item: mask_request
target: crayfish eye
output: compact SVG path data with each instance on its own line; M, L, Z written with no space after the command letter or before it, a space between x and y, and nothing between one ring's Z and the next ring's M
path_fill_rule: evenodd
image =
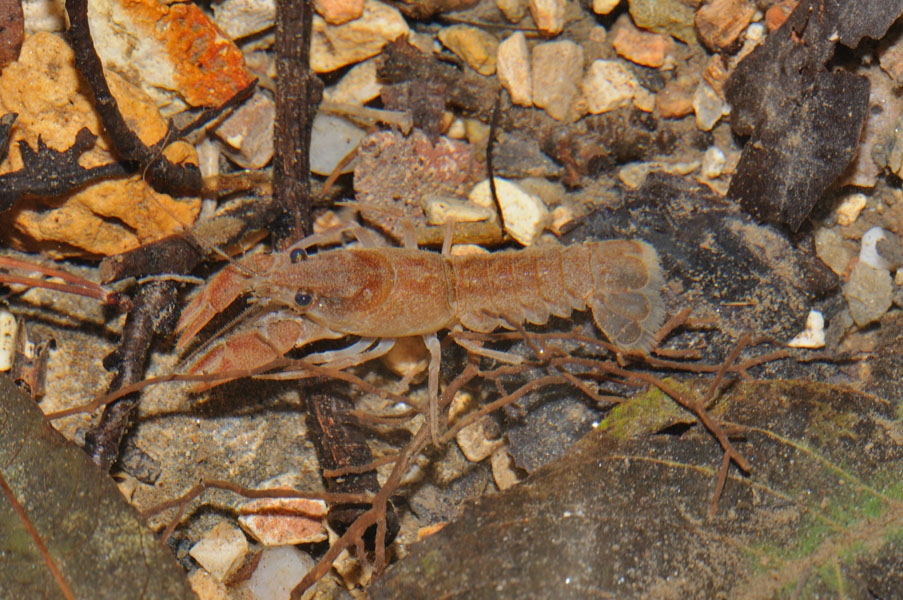
M313 301L313 296L308 293L299 291L295 295L294 299L296 304L300 307L306 307L310 305Z
M302 248L296 248L290 252L289 257L292 264L297 263L308 258L307 252Z

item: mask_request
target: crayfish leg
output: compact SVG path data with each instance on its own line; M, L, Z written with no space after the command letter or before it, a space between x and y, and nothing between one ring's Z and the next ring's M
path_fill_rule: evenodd
M439 447L439 373L441 361L441 348L439 340L435 334L427 334L422 337L430 353L430 361L428 369L428 418L430 425L430 430L431 440L434 446Z

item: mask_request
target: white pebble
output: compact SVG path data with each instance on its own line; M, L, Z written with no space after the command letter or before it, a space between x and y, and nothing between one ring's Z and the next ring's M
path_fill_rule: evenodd
M315 174L329 176L342 159L356 147L366 132L343 118L335 115L318 113L314 119L311 136L310 168ZM343 168L343 173L352 172L357 161L353 160Z
M249 592L258 600L288 600L292 590L316 563L312 557L292 546L266 547L262 552L257 567L249 579L239 586L240 590Z
M891 265L878 253L877 246L879 241L886 238L886 233L881 227L873 227L864 234L861 240L861 246L859 258L860 262L879 269L889 269Z
M792 347L809 348L820 348L825 346L824 321L823 314L819 311L811 309L807 317L805 330L788 342L788 346Z
M847 196L837 207L835 212L837 223L843 226L848 226L855 222L863 208L867 205L867 196L862 193L854 193Z
M619 61L613 60L596 60L591 64L583 82L583 90L590 114L598 114L613 110L629 104L638 91L639 84L634 76L626 66Z
M202 539L190 549L189 554L208 572L218 581L223 581L239 567L248 549L247 538L239 529L228 523L222 522L205 534Z
M0 371L7 371L12 368L15 356L18 327L16 318L12 313L3 309L0 313Z
M545 205L540 198L524 191L518 185L496 176L495 183L505 229L510 236L526 247L536 242L549 220L549 212ZM474 203L489 208L494 206L488 179L476 184L468 197Z
M593 0L592 6L593 12L597 14L606 15L612 12L616 8L620 1L621 0Z
M713 179L717 178L724 172L724 168L726 164L726 155L716 146L712 146L704 154L702 163L701 172L703 176L709 179Z
M703 131L710 131L721 118L726 110L726 104L709 85L705 81L701 81L696 90L693 97L692 103L696 117L696 123L698 128Z
M423 206L428 224L441 225L448 221L461 222L472 222L490 220L496 215L492 207L482 206L474 203L445 198L431 197L423 200Z

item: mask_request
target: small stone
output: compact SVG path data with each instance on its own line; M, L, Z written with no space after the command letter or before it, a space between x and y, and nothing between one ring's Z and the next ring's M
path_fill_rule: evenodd
M196 569L188 575L188 581L198 600L236 600L230 593L228 588L222 583L218 581L209 573L203 569Z
M463 120L459 118L455 118L454 117L445 134L447 137L455 139L465 139L467 134L465 124Z
M658 33L669 34L689 45L696 44L695 13L693 8L687 3L677 0L629 0L629 12L636 26Z
M724 98L724 87L730 74L722 54L716 54L709 57L702 72L702 76L704 80L715 92L719 97Z
M700 38L707 47L712 50L725 50L733 46L739 37L751 22L756 10L755 6L746 0L711 0L697 10L695 20L697 30Z
M656 108L659 115L663 118L680 118L693 112L693 94L684 84L676 80L672 80L667 83L664 88L656 96Z
M234 41L262 31L273 26L275 22L275 15L276 11L275 0L227 0L217 3L211 3L216 25Z
M697 87L693 97L693 106L696 116L696 123L698 128L703 131L710 131L720 119L723 115L725 108L725 102L716 93L707 82L701 81Z
M676 175L687 175L701 166L699 161L672 163L657 161L650 162L637 162L625 164L618 172L618 176L621 182L629 188L634 189L641 187L647 175L654 171L658 171Z
M325 100L335 103L341 103L362 106L374 99L379 97L382 85L378 80L376 59L370 59L351 68L337 84L324 90L323 95Z
M617 7L621 0L593 0L592 8L594 13L602 15L606 15L610 13Z
M523 477L522 471L517 468L513 460L506 447L500 447L492 455L490 461L494 481L499 490L505 490L515 485L521 481Z
M708 148L703 157L701 172L704 178L713 179L718 178L724 171L727 161L726 154L716 146Z
M382 357L383 364L389 369L398 375L407 378L412 377L426 370L429 360L429 353L421 336L410 336L397 339L391 350Z
M455 436L456 442L464 455L470 462L480 462L489 456L504 443L502 439L489 439L490 433L497 431L497 427L487 415L479 420L461 429Z
M464 119L465 132L465 136L468 142L473 146L477 146L485 144L488 139L490 131L490 125L478 119L473 118Z
M513 103L522 106L532 106L532 81L528 47L525 34L519 30L499 45L497 56L497 68L499 81L509 93Z
M450 254L454 256L471 256L479 254L487 254L490 252L485 248L476 244L454 244L450 250Z
M616 52L621 56L634 63L649 67L660 67L665 64L666 57L674 51L674 42L670 36L642 31L636 28L628 15L625 14L619 17L611 31L611 42Z
M655 108L656 99L655 95L644 87L639 85L632 99L633 106L638 110L649 113L654 112Z
M328 509L324 501L299 498L261 498L244 503L239 509L239 525L264 546L278 546L320 542L328 538L323 522Z
M67 25L66 11L63 3L52 0L25 0L21 3L24 19L25 31L29 33L48 32L65 32Z
M598 114L616 109L629 104L640 86L633 74L620 61L608 60L596 60L591 64L583 81L583 89L589 111L593 114Z
M536 196L526 193L518 185L496 176L495 183L505 229L509 235L524 246L528 246L536 242L549 220L549 213L544 203ZM474 187L469 196L470 200L485 207L493 207L493 201L488 180L484 180Z
M440 30L438 37L439 41L452 51L469 66L483 75L492 75L496 70L496 56L499 46L499 42L494 36L482 29L466 25L453 25Z
M820 348L825 346L824 318L821 312L816 310L810 310L807 317L805 330L791 340L787 345L790 347L813 348Z
M327 23L339 25L358 18L363 14L364 6L364 0L314 0L314 8L324 19Z
M17 319L12 313L4 309L0 309L0 372L7 371L12 368L16 352L16 344L18 329Z
M250 592L256 600L289 600L291 596L291 591L315 565L316 561L309 555L292 546L266 547L261 553L260 558L254 571L248 580L244 581L238 586L238 590Z
M527 0L496 0L496 5L508 21L518 24L525 15L528 9L528 4Z
M385 44L409 33L409 27L399 11L377 0L365 0L364 9L361 17L340 25L329 25L320 15L315 15L313 21L313 32L310 61L312 69L318 73L330 72L347 65L356 63L379 53Z
M428 224L441 225L449 221L456 222L473 222L495 219L495 210L471 202L439 197L431 197L423 200L424 210Z
M357 147L366 132L342 117L323 113L317 113L312 126L310 165L311 171L319 175L328 176L347 155ZM357 162L355 158L343 168L342 173L352 172L356 166Z
M192 107L214 107L222 104L251 83L253 77L245 67L242 51L192 2L168 4L154 0L98 0L90 4L89 21L95 47L107 70L115 70L151 97L164 116Z
M275 111L275 105L268 95L258 90L254 95L214 129L214 133L234 150L227 155L240 166L246 169L259 169L266 165L274 155L273 142Z
M248 549L248 542L241 530L226 522L222 522L209 531L190 549L189 554L218 581L224 581L241 566L244 557Z
M897 236L878 227L872 227L862 237L859 261L877 268L892 270L903 264L903 249Z
M814 238L816 255L833 271L838 275L842 276L846 273L851 262L855 258L855 253L849 248L841 237L832 229L821 227L815 231Z
M552 212L550 229L555 235L560 236L566 233L572 229L578 224L576 214L572 208L564 205L555 208Z
M547 35L555 35L560 34L564 27L566 7L565 0L529 0L529 7L531 15L539 31Z
M573 116L574 104L578 97L580 81L583 70L583 52L581 47L569 40L537 44L532 51L532 88L533 104L546 110L549 115L558 120L564 120Z
M846 196L836 208L835 213L837 224L843 226L849 226L855 222L863 208L865 208L867 201L867 195L860 193L854 193Z
M862 327L881 318L892 305L893 295L891 275L887 269L874 267L860 260L854 266L847 282L843 287L843 294L847 301L852 316L857 326Z
M769 7L765 14L765 23L769 31L773 31L779 28L786 20L790 15L798 3L797 0L784 0Z

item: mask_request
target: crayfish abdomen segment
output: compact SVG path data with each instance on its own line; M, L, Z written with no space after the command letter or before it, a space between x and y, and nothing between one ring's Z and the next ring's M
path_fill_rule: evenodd
M648 350L666 314L660 293L664 282L656 251L643 241L613 240L566 247L535 248L451 259L455 282L455 308L461 325L476 331L489 332L501 326L515 326L524 322L545 324L550 315L566 317L573 311L591 308L597 325L615 345L625 350Z

